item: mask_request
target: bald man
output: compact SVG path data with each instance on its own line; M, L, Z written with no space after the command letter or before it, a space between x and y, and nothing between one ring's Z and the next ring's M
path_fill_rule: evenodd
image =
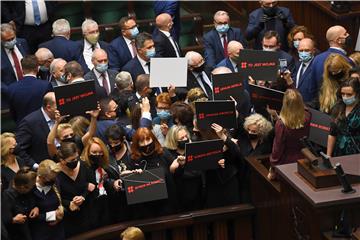
M39 70L37 75L38 77L39 78L43 80L50 81L51 79L51 74L49 70L51 62L55 59L54 58L53 54L49 49L45 48L39 48L35 53L35 55L38 61L39 66Z
M85 74L84 79L87 80L93 79L94 80L96 85L105 89L108 95L112 92L115 86L115 79L118 72L114 70L108 68L108 57L107 52L103 49L98 48L93 51L92 57L91 61L94 66L92 70Z
M153 39L155 46L156 51L156 55L160 57L181 57L181 51L178 43L172 35L171 37L171 30L173 26L173 24L172 17L167 13L163 13L159 15L158 15L155 20L156 24L156 28L153 33Z
M353 66L354 65L350 58L346 56L347 54L345 50L347 47L351 47L350 44L350 36L346 29L340 25L336 25L329 28L326 33L326 37L329 44L329 49L326 51L316 56L313 61L314 61L313 66L312 76L317 82L320 89L322 83L322 79L324 68L324 63L328 56L332 53L336 53L341 55L345 57L348 62Z
M64 66L65 66L67 62L64 59L60 58L55 58L50 65L51 81L50 81L53 87L60 86L67 84L64 73L65 73Z
M230 69L232 73L233 72L238 72L237 63L237 59L239 58L240 52L240 51L245 48L243 46L240 42L236 41L230 41L227 48L228 53L228 57L219 62L216 67L224 66Z

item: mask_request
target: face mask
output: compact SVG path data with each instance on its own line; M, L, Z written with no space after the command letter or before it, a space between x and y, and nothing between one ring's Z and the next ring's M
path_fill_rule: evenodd
M344 47L346 47L350 48L352 45L352 39L350 35L345 38L343 43Z
M313 56L312 56L311 52L307 52L303 51L298 53L299 54L299 58L302 62L306 62L305 63L310 61L311 60Z
M75 138L73 135L72 137L66 138L61 141L63 142L71 142L75 143Z
M44 72L48 72L49 70L49 68L45 66L40 66L40 69L39 67L40 71Z
M53 186L55 184L55 180L51 180L43 183L45 184L43 185L48 186Z
M9 41L2 42L2 43L4 47L5 48L9 49L13 49L17 42L15 37L13 40Z
M140 146L139 149L140 147L140 152L144 155L148 156L152 154L154 152L155 148L155 143L153 140L153 142L149 144L144 146Z
M156 52L155 53L155 48L151 48L153 49L146 50L146 56L147 58L151 58L155 56Z
M250 140L254 140L258 138L258 134L248 133L247 132L248 137Z
M266 51L273 52L277 51L277 48L267 48L263 47L263 50Z
M65 83L69 82L67 81L67 77L66 74L64 74L60 76L59 79L56 79L61 82Z
M192 141L195 142L203 140L202 139L201 133L197 131L193 131L193 133L191 137Z
M344 77L345 73L342 71L336 74L333 74L329 73L329 76L333 79L338 81L342 79Z
M9 152L14 155L18 155L20 151L20 146L18 145L16 145L12 152Z
M222 25L217 25L216 28L217 32L222 33L226 33L228 31L229 27L229 25L227 24L220 24Z
M130 29L131 37L134 38L139 34L139 31L137 27L136 27L132 29Z
M347 98L342 97L344 98L342 98L344 103L346 104L344 105L353 105L354 104L356 100L355 95L354 96Z
M157 111L157 116L162 120L166 120L170 118L171 114L169 111L170 110L162 110L158 112Z
M122 145L124 144L121 143L117 145L116 145L112 147L111 145L110 147L111 151L115 153L120 151L122 149Z
M95 68L98 72L103 73L107 71L108 69L108 64L104 64L106 63L102 64L97 64L95 67Z
M293 42L294 49L295 47L296 49L299 47L299 43L300 41L299 40L296 40L294 41Z
M192 71L197 72L195 73L200 73L204 71L205 65L206 64L202 64L201 66L195 68L194 67Z
M77 157L77 159L71 162L68 162L67 161L66 166L71 169L75 169L77 166L79 160Z
M276 12L276 7L264 7L263 10L264 14L269 15L267 16L271 17L275 16Z
M98 41L99 37L99 33L95 33L97 34L91 34L86 36L86 40L92 45L95 45Z
M96 166L99 166L100 162L103 157L103 155L89 155L89 158L92 163Z
M178 141L177 142L178 147L180 150L184 150L187 142L188 143L189 143L189 139L186 140Z

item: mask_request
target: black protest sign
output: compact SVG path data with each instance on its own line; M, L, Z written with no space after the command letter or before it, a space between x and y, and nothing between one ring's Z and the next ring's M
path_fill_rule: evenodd
M249 50L245 49L240 51L239 59L237 59L238 69L239 72L244 72L246 77L251 76L254 80L275 81L277 78L277 73L279 65L278 53L276 52L256 50Z
M220 167L218 161L223 158L223 150L224 142L221 140L209 140L207 141L203 141L188 143L186 145L185 151L185 155L186 163L185 168L191 170L202 170L215 169Z
M141 173L135 173L127 176L122 179L124 183L127 201L129 205L138 203L147 202L164 199L168 198L167 188L166 185L164 171L162 168L156 168L154 169L145 170Z
M91 81L87 81L59 86L55 87L54 89L56 100L57 108L60 112L61 115L69 115L73 116L80 115L85 115L86 111L97 109L97 100L95 88L95 83L92 79Z
M230 100L230 96L231 96L238 102L240 102L241 98L243 98L243 93L244 89L243 82L244 80L247 81L247 79L245 79L243 74L239 73L229 73L225 74L220 74L212 75L213 90L214 96L214 100Z
M279 112L281 111L284 92L264 87L259 86L257 85L249 84L249 86L251 101L254 106L256 112L260 113L264 113L265 110L266 112L266 106L268 105L270 109L271 109L275 110Z
M220 125L225 128L236 128L237 124L235 106L235 101L207 101L205 102L195 102L196 115L197 121L197 125L199 129L208 129L212 123L216 123Z
M309 136L309 140L321 146L326 147L327 147L328 136L330 131L330 129L331 117L328 115L324 113L311 108L308 109L311 113L310 129Z

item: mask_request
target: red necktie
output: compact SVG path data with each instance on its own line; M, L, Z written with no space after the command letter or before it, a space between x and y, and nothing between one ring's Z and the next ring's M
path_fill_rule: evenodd
M23 79L23 75L19 60L16 54L14 49L10 49L11 55L13 59L15 67L17 78L19 80Z
M224 54L225 57L228 57L228 53L227 48L228 44L227 41L227 37L225 33L223 36L222 34L223 40Z
M106 73L103 73L101 74L103 86L107 93L108 96L110 92L109 90L109 86L106 78Z

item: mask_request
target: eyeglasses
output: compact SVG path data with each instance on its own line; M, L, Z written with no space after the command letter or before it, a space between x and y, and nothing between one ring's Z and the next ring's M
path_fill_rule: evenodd
M138 24L135 25L129 28L123 29L124 31L134 29L138 27Z

